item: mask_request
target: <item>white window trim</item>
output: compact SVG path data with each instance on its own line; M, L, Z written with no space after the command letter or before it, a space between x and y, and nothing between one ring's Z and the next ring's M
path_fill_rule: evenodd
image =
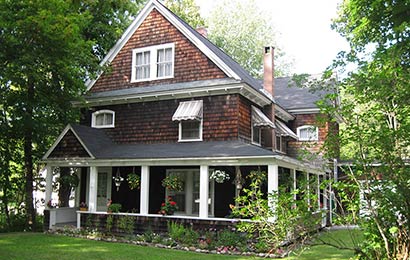
M115 112L111 110L99 110L97 111L92 113L91 124L92 127L95 128L114 128L115 126ZM112 119L112 124L108 125L96 125L96 116L104 113L111 114L113 118Z
M318 141L319 137L318 127L313 125L304 125L297 128L297 134L299 141ZM316 138L302 138L300 133L302 129L303 130L308 129L312 129L313 127L316 135Z
M252 120L251 123L251 143L258 146L261 146L261 136L262 134L261 127L256 126L257 130L258 128L259 134L259 142L254 142L253 133L254 135L254 129L255 127Z
M132 51L132 58L131 79L131 83L146 81L158 80L163 79L172 78L174 77L175 55L175 44L173 43L170 43L166 44L152 46L134 49ZM171 60L172 60L171 74L168 76L162 77L158 77L156 76L157 72L157 60L156 62L157 55L157 51L160 49L164 49L167 48L172 48L172 56ZM145 52L147 51L151 52L150 53L150 77L148 78L140 79L136 79L136 54L138 53Z
M275 142L275 149L276 151L281 153L285 153L285 143L284 136L280 135L276 135ZM279 136L280 141L280 145L279 148L281 149L276 149L278 148L277 145L277 141L276 137L277 139Z
M178 142L190 142L199 141L203 141L203 136L202 138L203 132L203 120L202 117L200 121L199 132L199 137L201 138L193 139L182 139L182 124L183 120L179 121L179 137Z

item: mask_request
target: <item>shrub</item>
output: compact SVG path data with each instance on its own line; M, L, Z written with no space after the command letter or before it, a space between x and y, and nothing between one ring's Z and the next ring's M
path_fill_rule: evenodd
M184 225L173 222L169 222L168 225L168 232L169 237L173 239L173 240L185 245L195 245L198 241L199 237L199 233L192 229L192 227L186 228Z
M134 232L134 218L131 216L121 216L118 220L118 227L124 232L128 234L133 234Z

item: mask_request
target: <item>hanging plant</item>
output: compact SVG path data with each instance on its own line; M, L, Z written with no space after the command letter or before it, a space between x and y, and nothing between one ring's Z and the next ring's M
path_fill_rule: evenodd
M219 170L215 170L211 173L210 178L211 180L215 180L215 182L219 183L223 183L225 181L230 179L230 178L229 174L224 171Z
M140 176L134 173L131 173L127 175L127 181L129 186L131 190L138 189L140 188Z
M183 182L180 176L174 175L170 175L166 176L162 181L162 186L170 190L175 191L182 191L183 189Z

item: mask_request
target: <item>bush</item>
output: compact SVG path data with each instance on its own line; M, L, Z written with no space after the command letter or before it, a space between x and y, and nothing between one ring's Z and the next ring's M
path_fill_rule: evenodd
M170 239L171 238L175 241L185 245L193 245L197 244L199 237L199 233L192 229L192 227L188 228L184 227L184 225L173 222L169 222L168 225L168 230Z
M218 237L217 242L217 246L231 247L235 247L234 248L245 246L243 245L246 244L246 237L242 236L240 233L233 231L228 230L224 230L220 232L219 232L217 236Z

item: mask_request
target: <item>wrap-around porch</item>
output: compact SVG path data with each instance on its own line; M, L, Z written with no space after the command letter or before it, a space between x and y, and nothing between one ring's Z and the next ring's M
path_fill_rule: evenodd
M277 192L280 186L285 186L286 191L297 189L302 181L307 181L311 191L317 193L318 201L306 203L317 204L316 209L322 209L327 207L327 199L326 190L321 189L320 184L326 177L322 169L305 164L298 160L280 155L260 156L204 158L186 158L129 160L95 160L83 159L61 160L49 160L46 169L46 194L45 201L50 201L52 192L53 170L57 167L63 167L78 168L77 173L80 183L75 190L75 207L70 210L75 211L75 220L77 228L81 228L84 224L86 215L107 214L107 201L112 199L112 203L119 203L123 206L120 215L134 216L141 226L148 225L157 225L161 230L161 224L152 224L160 219L166 222L171 219L184 223L195 223L199 226L219 222L223 227L235 222L230 213L230 205L235 205L235 198L240 194L241 190L249 184L247 177L251 171L258 170L267 174L267 183L263 189L267 194ZM161 185L162 180L169 175L179 175L183 181L183 189L179 191L171 191ZM172 216L164 216L159 213L161 205L170 195L179 207ZM139 189L130 190L125 179L130 172L139 176L140 180ZM230 178L222 183L217 183L209 177L215 169L227 173ZM88 205L87 211L79 211L78 208L82 202ZM122 182L116 184L115 178L122 178ZM49 229L59 220L54 219L54 223L50 222Z

